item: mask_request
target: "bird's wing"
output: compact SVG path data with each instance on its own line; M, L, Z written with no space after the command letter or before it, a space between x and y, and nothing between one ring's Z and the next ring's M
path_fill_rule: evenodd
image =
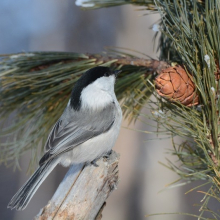
M114 103L111 103L103 109L94 113L89 112L75 111L69 107L66 108L64 113L54 126L48 137L45 147L46 151L47 151L38 164L41 164L48 160L48 159L57 155L68 151L79 145L92 138L108 131L114 122L115 118L116 111L116 107Z

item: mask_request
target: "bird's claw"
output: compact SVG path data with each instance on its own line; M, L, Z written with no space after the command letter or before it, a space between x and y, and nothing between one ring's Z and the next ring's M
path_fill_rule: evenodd
M111 150L107 152L103 155L103 156L104 159L108 160L110 156L110 155L112 152L112 150Z
M112 149L111 151L107 152L100 157L102 157L106 160L108 160L111 153L112 153ZM90 164L91 164L96 167L100 167L99 166L97 163L97 161L101 158L96 158L96 159L90 162Z
M98 163L97 165L97 160L99 159L96 159L92 161L91 164L96 167L99 167Z

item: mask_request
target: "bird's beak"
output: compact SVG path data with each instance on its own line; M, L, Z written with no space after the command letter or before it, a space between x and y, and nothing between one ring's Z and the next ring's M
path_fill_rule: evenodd
M115 76L117 77L119 73L123 72L121 71L123 70L115 70L114 73Z

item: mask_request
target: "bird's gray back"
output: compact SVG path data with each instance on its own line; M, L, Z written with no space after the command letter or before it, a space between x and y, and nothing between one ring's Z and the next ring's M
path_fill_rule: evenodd
M92 138L106 132L110 129L114 122L117 114L118 109L114 102L112 102L104 108L96 111L87 111L86 109L79 111L74 110L68 105L64 111L64 112L53 128L49 135L48 139L46 143L45 148L47 152L41 159L40 164L46 161L50 158L62 153L66 152Z

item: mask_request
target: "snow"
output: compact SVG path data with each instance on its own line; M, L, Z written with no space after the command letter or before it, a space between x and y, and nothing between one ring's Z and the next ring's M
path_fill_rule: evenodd
M89 4L90 0L76 0L75 4L78 6L85 7L92 7L96 5L94 3L90 3Z
M158 32L159 30L159 28L157 24L154 24L152 28L152 29L154 32Z
M208 67L210 67L210 59L209 55L206 54L204 57L205 62L207 63Z

